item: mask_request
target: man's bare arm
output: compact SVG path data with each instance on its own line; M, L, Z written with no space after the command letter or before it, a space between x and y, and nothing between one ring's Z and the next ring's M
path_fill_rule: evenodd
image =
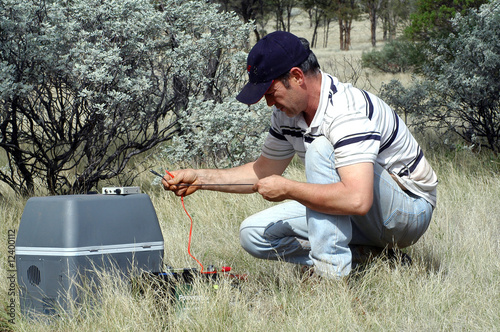
M265 199L272 201L281 201L287 199L293 199L316 211L330 214L349 215L363 215L367 213L372 206L373 198L373 163L361 163L339 168L338 170L341 181L337 183L327 184L314 184L295 181L278 176L272 176L259 180L254 187Z
M272 175L282 174L290 162L292 158L281 160L274 160L261 156L257 160L240 166L227 169L188 169L178 170L170 172L173 178L167 174L162 182L164 186L165 190L170 190L181 196L189 195L198 189L213 190L234 193L253 193L252 185L256 183L259 179ZM181 186L178 184L193 184L196 186ZM242 184L250 184L248 185L240 185Z

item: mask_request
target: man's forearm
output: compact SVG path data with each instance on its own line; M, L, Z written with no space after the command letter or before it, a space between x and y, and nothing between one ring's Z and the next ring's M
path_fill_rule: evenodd
M254 161L240 166L226 169L199 169L194 171L197 173L199 183L202 189L209 190L213 190L231 193L253 193L252 187L254 183L258 181L258 178L254 171L253 167Z

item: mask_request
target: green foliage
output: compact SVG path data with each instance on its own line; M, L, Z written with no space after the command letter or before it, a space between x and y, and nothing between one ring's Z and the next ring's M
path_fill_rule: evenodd
M487 2L487 0L455 0L451 1L441 0L418 0L416 12L413 12L410 16L411 23L405 30L404 36L395 39L388 43L380 50L373 50L362 55L363 66L389 73L407 72L420 73L423 65L427 62L426 53L430 39L445 38L452 30L452 26L451 19L458 13L466 13L469 8L477 8L482 4ZM391 28L395 36L395 29L391 26L395 26L398 18L406 18L409 14L409 10L410 4L400 5L396 15L394 10L389 7L384 9L388 12L383 11L382 15L384 23L388 25L389 33ZM387 5L394 5L392 2Z
M250 27L242 24L235 14L220 12L216 6L203 1L159 0L153 3L148 0L84 0L62 1L0 0L0 147L6 152L8 165L0 165L0 179L20 194L29 195L34 192L36 179L40 179L52 194L85 192L96 186L100 180L110 179L121 173L124 186L133 180L134 172L123 174L126 164L134 157L175 136L179 129L179 119L190 114L185 112L189 98L220 101L233 93L244 72L242 48L247 44Z
M238 102L232 97L221 103L215 103L211 101L198 102L193 99L188 109L190 116L183 118L180 122L184 133L174 138L171 145L166 146L165 157L169 162L195 165L202 162L211 166L220 167L230 167L239 165L256 159L258 155L269 126L269 109L264 103L248 106Z
M452 29L450 19L452 18L458 13L464 14L470 8L476 9L489 1L487 0L417 0L417 12L410 16L411 24L405 31L407 36L414 40L426 40L430 37L438 37L446 36Z
M362 53L362 63L363 67L373 68L388 73L396 73L412 71L417 73L425 61L425 55L420 44L400 39L389 42L380 50L374 50Z
M428 56L431 62L423 68L424 80L416 83L406 89L386 85L384 96L388 99L392 96L393 107L407 109L415 115L412 119L414 123L429 127L433 126L441 130L458 135L477 148L486 147L496 153L500 152L500 70L500 4L496 2L482 6L480 10L470 10L466 16L458 14L452 21L454 32L445 38L431 41ZM415 96L415 100L398 100L397 96L402 94Z
M427 98L432 87L428 81L416 81L412 87L407 89L397 80L392 80L391 82L382 85L380 96L404 119L405 123L416 128L418 132L425 129L427 124L427 120L423 120L428 115L428 111L437 107L432 98Z

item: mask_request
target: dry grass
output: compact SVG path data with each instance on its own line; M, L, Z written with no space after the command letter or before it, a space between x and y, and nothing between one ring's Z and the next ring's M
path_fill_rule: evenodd
M415 263L410 267L394 266L385 261L377 261L359 274L345 281L317 280L303 280L295 267L291 264L258 260L243 252L239 245L238 236L239 223L246 216L270 205L257 195L235 195L212 192L199 192L186 199L186 207L194 219L193 254L206 265L232 266L234 272L249 274L248 281L235 288L229 281L218 282L218 290L203 280L196 280L190 294L199 298L194 303L179 305L171 304L167 298L157 299L150 293L140 297L132 291L128 282L116 277L112 272L101 275L103 285L98 295L100 305L83 305L77 315L65 315L48 323L29 321L17 315L15 329L21 331L127 331L150 330L193 331L216 330L280 331L341 330L355 331L378 330L416 331L457 330L492 331L500 329L500 264L498 260L500 252L499 234L500 228L500 178L486 166L487 160L468 151L460 151L455 158L430 157L440 177L439 201L431 226L421 241L408 250ZM165 263L175 267L198 267L187 253L189 220L182 209L179 199L157 187L151 187L149 193L159 217L165 240ZM22 200L7 197L2 200L1 238L6 238L7 229L16 228L24 205ZM288 171L288 176L302 179L302 168L296 167ZM5 251L2 250L0 277L6 279ZM149 187L151 179L145 172L138 185ZM3 299L8 292L3 282L0 291Z

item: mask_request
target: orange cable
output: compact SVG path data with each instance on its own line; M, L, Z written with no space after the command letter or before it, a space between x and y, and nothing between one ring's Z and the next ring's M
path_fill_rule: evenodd
M204 267L202 263L194 256L191 253L191 244L192 236L193 224L193 220L186 208L184 202L184 196L181 196L181 200L182 206L186 214L190 220L190 228L188 240L188 248L187 248L189 256L195 260L199 265L201 268L200 274L211 274L216 273L216 271L212 271L204 272ZM173 178L175 177L167 170L166 169L166 173Z

